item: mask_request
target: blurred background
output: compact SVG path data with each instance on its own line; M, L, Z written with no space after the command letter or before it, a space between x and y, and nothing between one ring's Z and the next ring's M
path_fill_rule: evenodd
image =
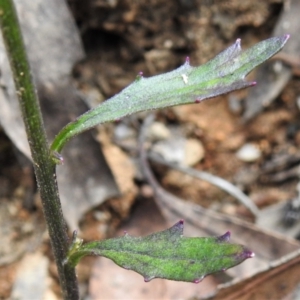
M26 1L15 0L33 73L40 99L49 140L68 122L84 112L109 98L131 83L140 71L147 77L173 70L183 64L188 56L193 67L203 64L241 37L243 50L264 39L289 33L291 37L283 51L248 76L248 80L257 80L257 86L195 104L170 108L155 112L155 121L147 130L146 138L152 170L159 183L167 192L177 196L177 200L172 203L157 197L155 189L142 174L144 166L139 163L138 139L141 126L148 112L136 114L113 123L103 125L74 139L64 150L65 165L58 167L58 179L64 213L71 233L78 228L80 237L87 241L122 235L125 229L132 235L144 235L167 228L181 218L186 219L185 236L221 235L230 229L233 241L246 245L256 253L256 257L227 272L208 277L200 284L170 282L157 279L146 284L141 276L119 268L106 259L90 257L83 260L77 268L81 297L86 300L103 299L300 299L299 286L300 191L299 177L300 157L300 21L300 2L296 0L230 0L226 1L210 0L112 0ZM30 158L30 154L20 115L3 43L0 38L0 241L0 299L61 299L56 268L52 256Z

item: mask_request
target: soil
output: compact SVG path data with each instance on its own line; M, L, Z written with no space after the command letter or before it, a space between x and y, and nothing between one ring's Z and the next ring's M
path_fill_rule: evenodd
M242 38L242 46L246 48L258 41L270 36L282 7L282 1L199 1L185 1L140 1L136 3L124 0L122 4L117 1L89 1L83 5L81 1L69 1L82 33L83 41L88 55L86 60L78 64L74 70L77 86L88 95L94 95L97 89L96 102L110 97L132 82L141 70L147 77L171 70L181 65L189 55L192 64L197 65L204 63L238 38ZM297 80L294 81L283 92L277 101L257 118L246 124L241 123L241 110L238 113L231 111L228 98L233 97L241 100L247 95L247 91L236 92L230 96L220 97L198 105L171 108L159 113L161 122L179 124L188 131L188 136L200 139L206 148L205 159L195 167L240 184L248 194L255 194L257 198L268 197L268 191L272 192L272 185L261 184L259 179L249 183L249 178L243 174L252 173L263 165L265 161L282 152L291 151L295 145L293 139L287 137L287 126L297 123L298 110L295 103ZM159 174L164 185L181 197L208 206L214 201L234 201L222 191L205 183L193 179L179 180L174 170L165 174ZM245 164L236 158L235 152L246 142L253 142L261 149L263 156L256 164ZM293 196L294 184L283 184L282 189L291 192L278 195L276 202Z
M193 66L204 63L238 38L242 38L242 47L246 48L260 40L267 38L271 35L283 5L281 0L213 1L174 0L170 1L156 0L125 1L111 0L86 1L68 0L69 4L81 34L87 57L74 67L74 82L79 90L90 98L94 104L110 97L132 82L140 70L147 77L171 70L183 64L188 55ZM300 92L299 79L294 77L273 104L260 113L258 117L247 123L242 123L241 119L242 109L234 112L229 103L230 97L235 97L241 105L248 91L243 91L220 97L198 104L167 109L158 113L158 120L165 124L178 124L185 130L187 137L199 139L205 147L205 158L193 167L221 177L237 185L253 199L259 208L296 197L297 173L275 180L273 175L280 171L265 172L265 166L273 162L274 158L286 155L290 157L299 156L300 135L299 110L296 100ZM0 196L1 204L8 203L18 211L8 223L16 228L13 222L13 218L38 225L43 233L44 227L35 187L31 187L32 206L28 204L24 190L28 190L30 185L24 178L32 178L32 172L27 172L18 160L19 155L2 131L0 137ZM217 203L219 210L238 215L248 215L234 199L210 184L185 176L173 170L157 167L155 171L162 185L171 192L182 198L210 207ZM122 221L129 217L135 203L125 197L108 201L94 211L87 214L81 225L82 234L86 241L111 236ZM12 285L18 258L14 262L0 267L0 299L8 299ZM254 143L262 152L261 158L253 163L247 163L237 159L236 151L248 142ZM143 186L137 175L132 192L136 199ZM284 170L288 171L298 163L290 163L288 159ZM113 125L107 125L106 130L112 140ZM101 211L101 218L95 218L95 211ZM133 154L129 151L125 155L130 158Z

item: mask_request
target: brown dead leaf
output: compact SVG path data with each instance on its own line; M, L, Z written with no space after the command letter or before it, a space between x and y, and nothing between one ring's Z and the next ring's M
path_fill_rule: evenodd
M29 1L17 0L15 4L17 9L33 75L39 94L46 130L50 140L54 137L62 127L75 118L89 109L78 96L71 83L70 79L73 66L77 61L83 59L85 55L77 28L65 2L60 0L49 1L45 0ZM65 165L58 168L58 182L62 205L66 220L71 230L78 228L78 222L87 211L100 204L108 198L119 194L116 184L99 146L90 133L86 133L71 141L63 152L65 160ZM0 114L1 125L14 144L29 158L31 157L22 119L21 117L12 77L2 40L0 46L0 53L5 58L1 60L1 74L0 103L1 107Z
M286 296L292 293L299 283L300 265L300 251L299 249L277 260L273 261L270 265L260 272L250 278L243 280L237 279L228 285L221 285L215 295L204 299L215 300L250 300L273 299L282 299Z
M288 65L286 59L284 62L279 60L274 60L264 64L260 67L258 69L256 73L256 78L259 83L256 87L250 90L248 96L245 100L245 111L243 117L246 122L258 114L266 107L270 105L278 96L291 78L293 66L292 64ZM279 19L273 32L273 36L279 36L288 33L293 37L282 51L282 53L287 57L295 57L299 56L300 46L299 32L300 28L299 16L300 8L300 2L297 0L292 0L285 3Z

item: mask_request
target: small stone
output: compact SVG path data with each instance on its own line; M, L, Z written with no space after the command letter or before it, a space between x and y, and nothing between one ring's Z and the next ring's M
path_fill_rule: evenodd
M145 198L152 198L154 195L153 189L150 185L146 184L145 184L141 186L140 190L140 194Z
M170 49L174 46L174 44L172 40L168 39L166 40L165 40L163 45L164 45L165 48Z
M93 216L94 214L94 217L97 221L102 222L108 221L111 217L109 213L108 212L98 211L94 211Z
M121 123L117 125L116 126L114 130L114 137L117 141L121 141L127 139L132 138L136 136L136 131L125 124Z
M171 139L157 142L152 148L153 152L158 154L163 157L166 161L173 163L179 164L183 164L183 163L185 159L185 150L184 152L185 144L185 139L183 138L180 138L176 139Z
M202 144L199 140L193 139L186 139L182 137L178 136L175 138L157 142L153 147L152 150L156 153L162 156L166 161L186 166L192 166L203 159L205 152L204 148Z
M155 140L165 140L169 138L170 136L170 130L162 123L158 122L154 122L150 127L148 132L148 136L152 141Z
M185 157L184 164L188 166L192 166L194 165L203 159L205 154L205 150L202 144L199 140L195 139L189 139L186 141L185 148Z
M34 232L35 228L33 224L34 223L29 222L25 222L22 227L22 233L26 234L30 234L30 233Z
M236 215L236 211L237 209L236 205L229 203L227 203L223 205L221 209L221 212L229 215Z
M244 144L237 152L236 155L239 160L246 162L252 162L256 161L260 158L262 154L258 146L254 145L256 144L246 143L248 144Z

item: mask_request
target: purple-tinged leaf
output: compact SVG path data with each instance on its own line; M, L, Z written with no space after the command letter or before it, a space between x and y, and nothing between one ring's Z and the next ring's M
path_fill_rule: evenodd
M60 152L65 144L70 138L102 123L119 119L127 115L141 111L162 108L176 105L192 103L198 103L205 99L217 96L235 90L255 85L255 82L249 82L245 81L245 77L249 72L275 54L282 48L288 39L290 35L286 35L279 37L274 37L261 42L242 52L239 38L234 45L228 48L204 65L197 67L191 67L187 58L185 64L173 71L161 75L145 78L140 73L134 82L118 94L91 110L81 116L73 122L64 127L56 137L51 148L53 151Z
M68 256L68 263L75 266L81 258L87 255L97 255L106 257L112 260L120 266L128 270L132 270L140 274L144 277L144 281L147 282L155 278L162 278L172 280L199 283L208 275L216 272L225 270L239 264L248 258L254 257L254 253L241 245L229 243L230 233L228 232L219 237L183 237L183 231L184 223L182 219L169 229L143 237L135 237L131 236L127 233L121 237L98 241L93 242L82 245L81 241L73 243Z

